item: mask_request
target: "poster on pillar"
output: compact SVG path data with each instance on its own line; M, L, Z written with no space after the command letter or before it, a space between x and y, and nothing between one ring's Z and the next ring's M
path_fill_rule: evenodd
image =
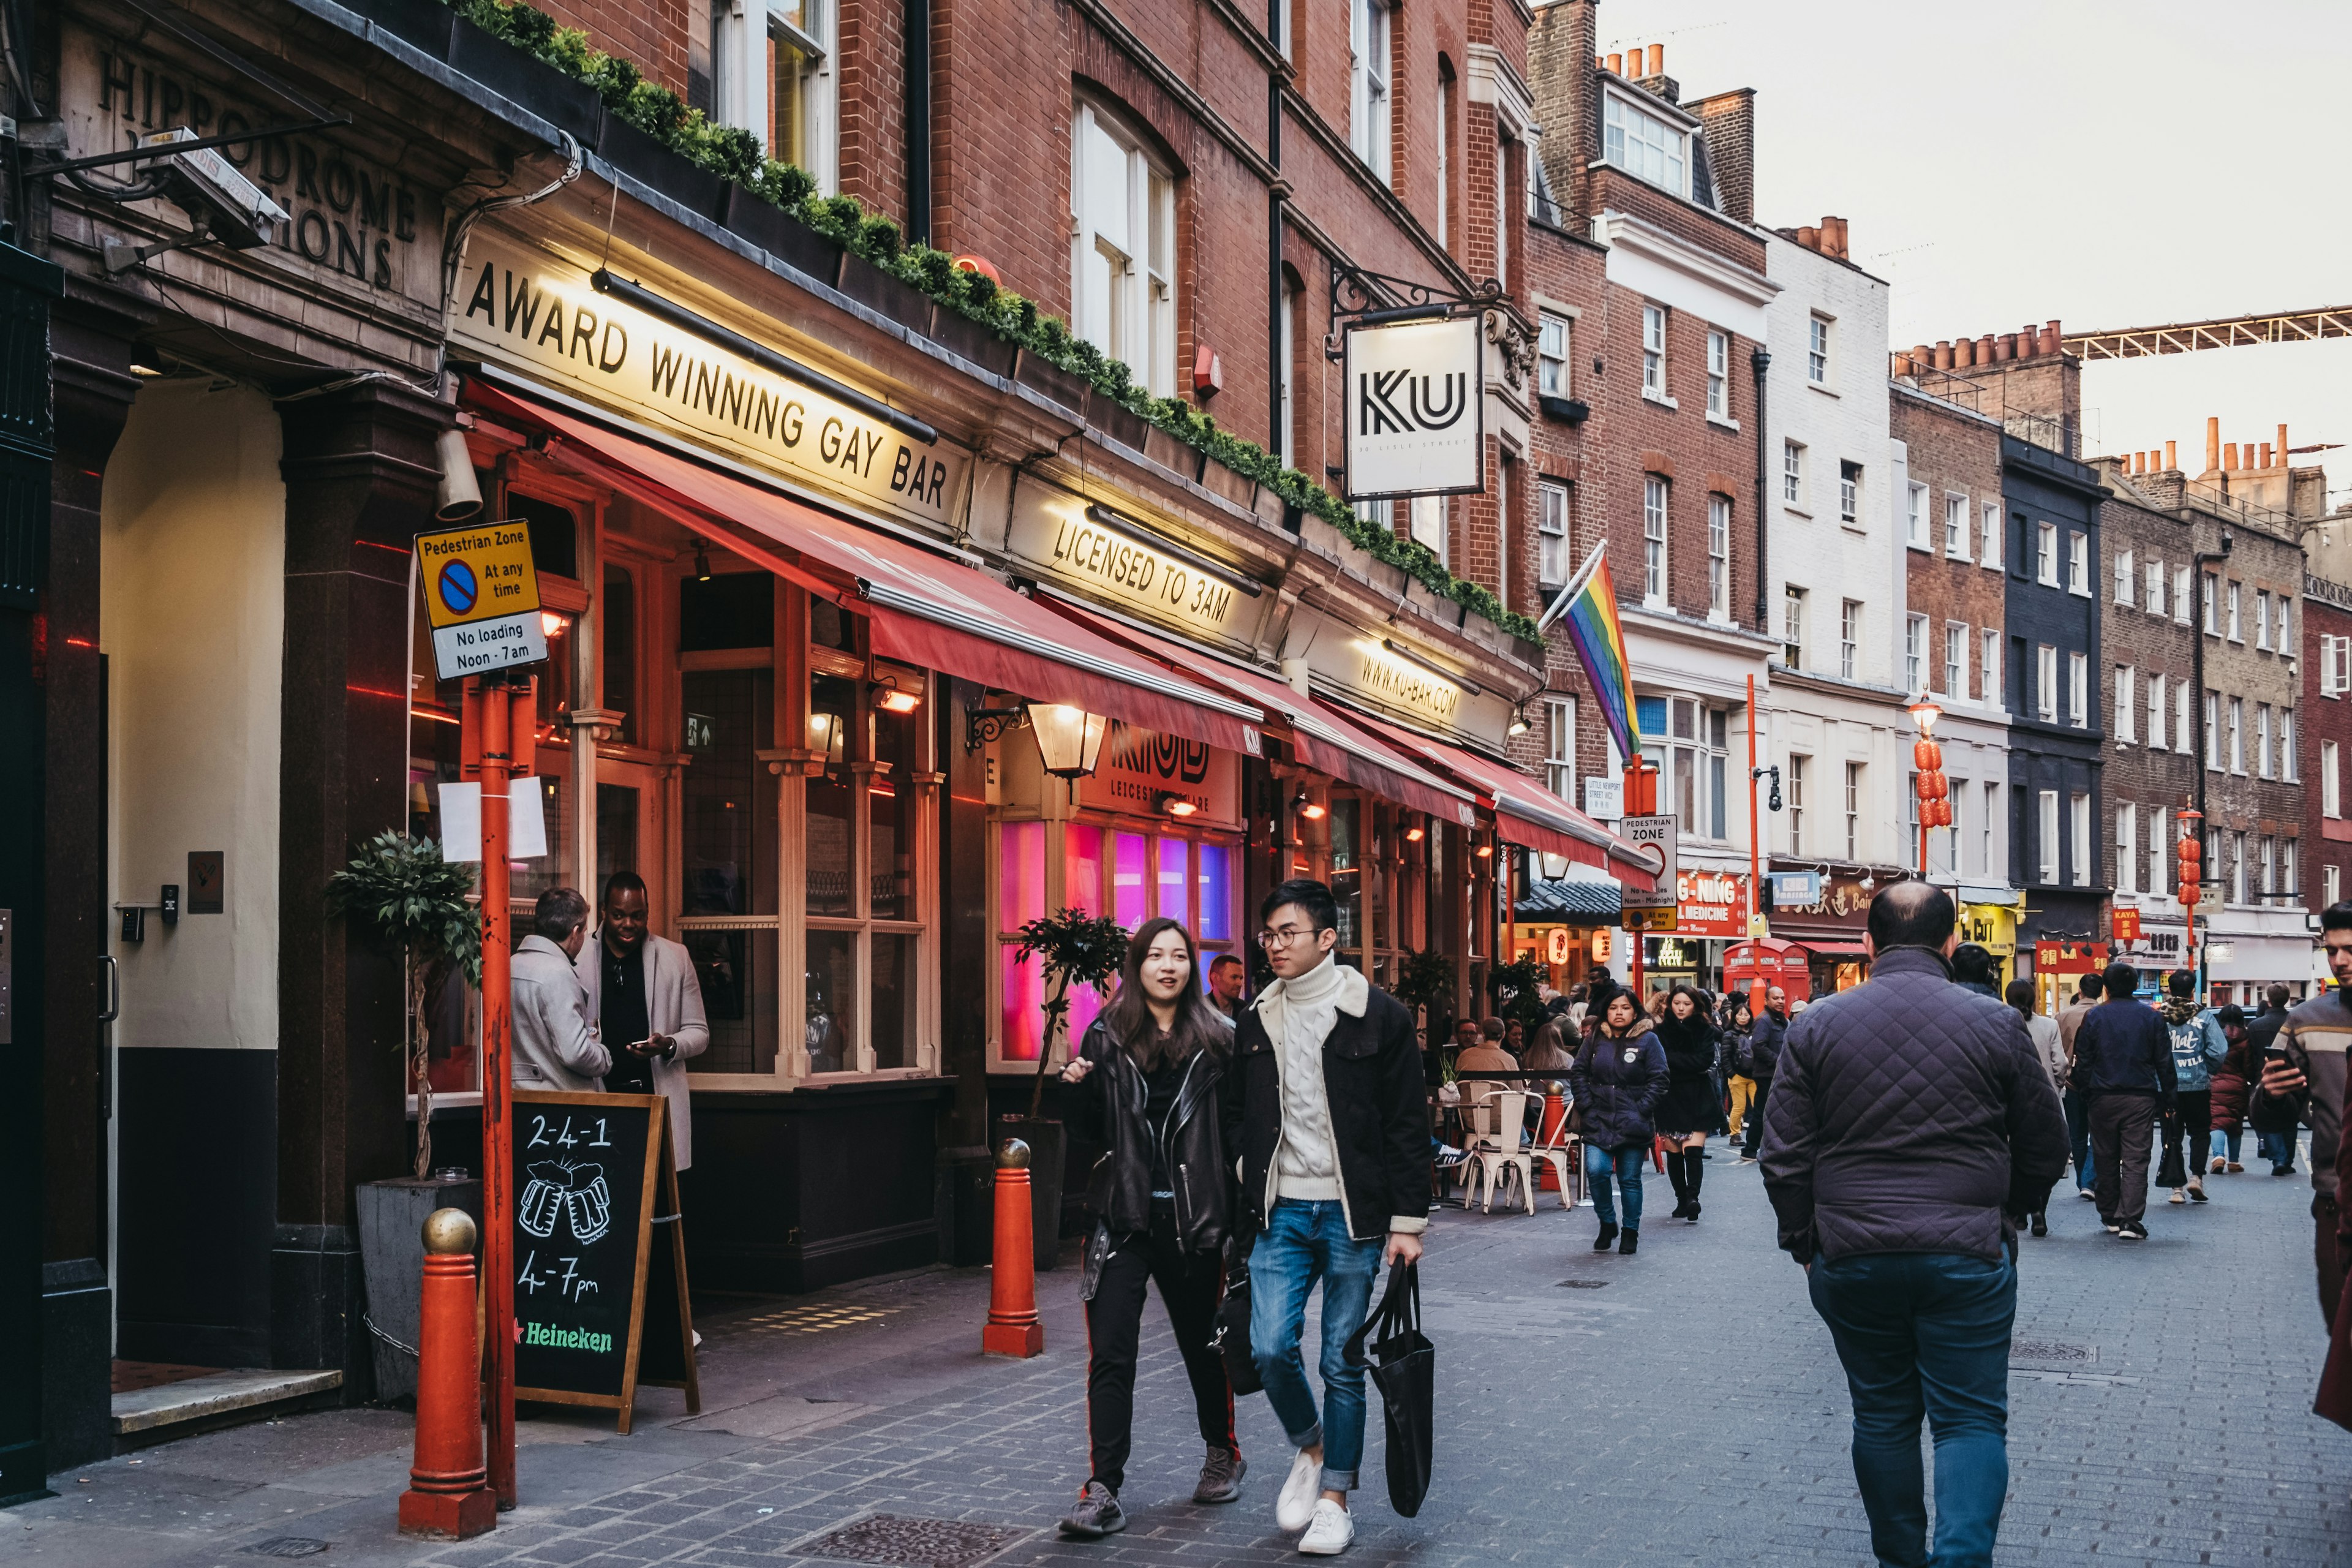
M1479 492L1485 489L1483 343L1480 317L1474 316L1348 325L1343 335L1346 499L1352 500Z

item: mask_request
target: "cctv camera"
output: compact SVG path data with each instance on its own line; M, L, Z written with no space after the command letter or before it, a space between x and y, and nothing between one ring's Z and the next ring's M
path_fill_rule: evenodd
M161 153L149 169L145 184L182 210L194 226L193 236L139 247L110 240L106 247L106 267L118 273L169 250L215 239L237 251L266 246L289 216L213 148L196 148L190 151ZM163 148L199 139L190 128L184 126L145 137L142 145Z

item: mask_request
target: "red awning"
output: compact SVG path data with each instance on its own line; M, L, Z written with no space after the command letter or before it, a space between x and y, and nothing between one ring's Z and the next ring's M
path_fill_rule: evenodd
M1625 885L1640 891L1654 888L1656 875L1649 855L1610 832L1583 812L1533 780L1504 764L1364 715L1357 721L1433 761L1442 769L1472 786L1493 804L1499 834L1506 841L1602 868Z
M1477 803L1473 795L1433 773L1391 745L1359 729L1326 704L1301 695L1279 679L1169 641L1097 614L1047 591L1039 599L1078 623L1258 706L1287 721L1302 761L1312 768L1407 806L1465 826L1475 826Z
M1868 957L1868 949L1858 942L1815 941L1799 938L1799 944L1810 953L1826 958L1842 959L1864 959Z
M1024 597L981 571L949 561L916 543L836 518L793 498L718 471L686 454L476 380L468 384L468 401L487 410L524 419L551 432L550 458L624 491L767 570L825 592L840 592L845 604L870 616L876 653L915 666L940 669L1033 700L1069 704L1239 752L1260 754L1261 709L1229 693L1195 684ZM771 542L785 553L764 550L743 531Z

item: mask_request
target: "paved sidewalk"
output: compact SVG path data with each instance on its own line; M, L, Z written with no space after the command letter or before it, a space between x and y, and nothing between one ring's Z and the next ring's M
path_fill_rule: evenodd
M393 1531L410 1427L397 1411L341 1411L208 1436L59 1476L59 1498L0 1514L0 1558L66 1568L254 1568L256 1545L286 1539L329 1543L319 1565L776 1568L814 1562L813 1541L869 1515L967 1522L995 1564L1213 1564L1297 1561L1269 1516L1287 1454L1263 1398L1240 1403L1241 1436L1253 1467L1240 1504L1200 1510L1187 1500L1200 1456L1181 1366L1150 1308L1126 1534L1097 1545L1057 1542L1051 1527L1084 1478L1084 1333L1072 1268L1042 1277L1048 1353L1024 1363L980 1357L986 1273L936 1270L799 1299L709 1303L703 1312L705 1412L688 1420L676 1393L649 1391L630 1438L587 1413L555 1412L524 1423L520 1508L490 1536L464 1545L404 1542ZM1636 1258L1591 1254L1592 1212L1438 1215L1423 1277L1439 1369L1442 1437L1434 1493L1415 1521L1386 1506L1376 1395L1354 1563L1360 1564L1869 1564L1866 1529L1846 1458L1849 1407L1827 1336L1805 1300L1801 1272L1775 1251L1759 1177L1716 1150L1698 1226L1664 1220L1671 1191L1652 1177L1653 1218ZM2306 1179L2211 1178L2211 1205L2151 1210L2149 1243L2116 1244L2062 1182L2048 1240L2025 1243L2001 1563L2318 1564L2352 1562L2352 1436L2307 1414L2324 1347L2311 1273Z

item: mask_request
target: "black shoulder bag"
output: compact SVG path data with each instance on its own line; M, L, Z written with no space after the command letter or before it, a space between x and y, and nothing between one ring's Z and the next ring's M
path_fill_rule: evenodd
M1370 1375L1383 1396L1386 1438L1384 1464L1391 1505L1402 1517L1415 1517L1428 1491L1433 1457L1433 1345L1422 1332L1417 1263L1392 1268L1381 1300L1364 1324L1348 1340L1343 1352L1350 1363L1369 1366ZM1373 1357L1368 1364L1363 1352L1369 1339Z

